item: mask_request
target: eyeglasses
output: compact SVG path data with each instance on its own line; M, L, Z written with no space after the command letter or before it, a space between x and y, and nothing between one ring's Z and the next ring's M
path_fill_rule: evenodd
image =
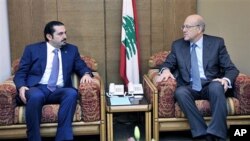
M191 28L196 27L201 25L196 25L192 26L188 25L182 25L181 27L181 31L182 30L185 28L189 30Z

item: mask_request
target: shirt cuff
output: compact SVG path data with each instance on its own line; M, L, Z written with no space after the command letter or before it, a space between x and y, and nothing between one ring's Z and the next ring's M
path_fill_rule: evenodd
M168 69L170 68L165 67L161 69L158 73L158 75L162 74L164 70Z
M232 88L231 82L228 78L224 77L221 79L225 79L228 83L228 88Z
M87 72L83 75L87 74L91 76L91 77L95 76L90 72Z

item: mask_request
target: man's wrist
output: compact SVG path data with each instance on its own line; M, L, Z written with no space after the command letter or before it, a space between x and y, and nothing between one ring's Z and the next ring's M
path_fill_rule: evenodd
M87 72L83 75L90 75L88 76L93 77L93 74L91 72Z
M228 82L228 88L232 88L231 82L230 79L229 79L225 77L221 78L225 80Z
M164 72L162 71L169 70L169 68L165 67L161 69L158 74L159 74L159 75L163 73Z

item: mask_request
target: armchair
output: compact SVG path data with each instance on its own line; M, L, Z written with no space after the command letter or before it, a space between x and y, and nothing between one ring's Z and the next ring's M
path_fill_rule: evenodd
M73 131L74 135L89 135L100 134L100 141L106 141L106 131L105 108L105 104L104 85L102 80L97 71L98 65L96 61L92 58L88 56L80 56L93 71L94 77L94 82L87 84L79 84L79 78L75 75L72 76L72 80L75 87L78 88L79 98L74 117L73 122ZM19 59L12 62L12 75L7 80L0 84L0 139L9 139L26 138L25 110L25 106L17 106L15 100L16 92L16 88L13 82L13 77L17 69L18 69ZM57 125L57 112L59 108L59 104L49 104L43 106L41 121L42 121L41 128L41 135L44 137L48 137L55 136Z
M163 51L153 54L149 59L149 69L148 74L143 76L143 82L145 94L148 100L152 104L153 130L153 138L157 141L159 140L159 132L166 131L179 131L186 130L190 129L188 122L180 108L174 99L174 93L176 86L176 81L172 79L167 79L169 80L157 83L155 78L159 71L159 67L165 60L165 59L169 53L168 51ZM231 125L241 125L250 124L250 76L241 73L238 76L235 83L234 93L234 97L227 97L227 104L228 112L227 121L228 127ZM197 107L203 116L207 123L211 120L210 114L211 115L209 102L206 100L196 100L195 102Z

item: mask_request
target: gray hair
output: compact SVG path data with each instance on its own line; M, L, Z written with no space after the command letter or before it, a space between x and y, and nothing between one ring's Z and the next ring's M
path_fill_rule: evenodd
M202 32L205 32L205 22L203 18L199 19L198 20L198 25L202 28Z

